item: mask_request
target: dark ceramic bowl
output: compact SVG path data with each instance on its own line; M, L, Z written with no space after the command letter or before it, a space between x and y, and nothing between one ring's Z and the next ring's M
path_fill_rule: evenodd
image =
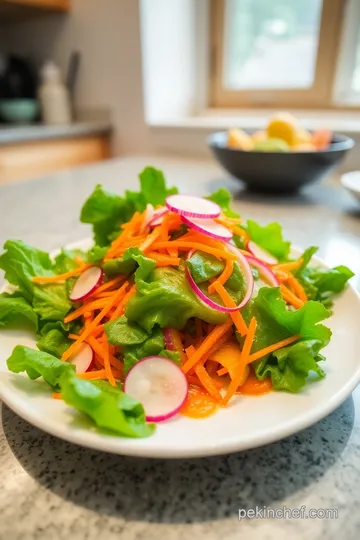
M207 139L208 145L221 165L233 176L243 181L251 191L256 191L278 193L295 191L308 184L316 182L335 169L346 154L354 145L353 139L341 134L334 134L332 142L328 149L322 151L306 152L279 152L245 151L227 147L227 132L217 132L210 135Z

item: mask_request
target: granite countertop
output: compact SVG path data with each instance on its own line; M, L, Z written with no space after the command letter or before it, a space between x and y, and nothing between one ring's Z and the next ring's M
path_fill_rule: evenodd
M54 126L38 124L24 125L14 125L0 124L0 147L3 146L21 143L45 140L69 138L76 137L94 135L109 134L112 128L110 123L106 121L81 121L65 125Z
M138 459L106 454L75 446L48 435L26 423L4 405L1 412L0 443L0 539L17 540L67 540L98 539L157 540L162 537L171 540L194 538L198 540L234 540L239 538L289 540L316 539L320 538L354 540L359 537L360 519L358 512L360 500L360 392L359 388L334 413L311 427L280 442L246 452L204 459L171 461ZM359 286L360 264L360 208L334 179L308 189L296 197L263 197L247 193L211 162L154 157L150 158L125 158L61 173L37 181L0 186L0 243L13 236L48 250L89 235L89 229L78 221L80 205L99 180L108 188L120 191L126 188L135 189L137 173L148 163L164 169L168 180L188 192L204 194L225 185L236 195L237 205L242 214L265 222L276 219L283 223L286 236L299 245L319 244L321 254L329 264L349 264L357 274L355 283ZM299 508L303 505L309 508L338 509L338 519L238 519L238 509L275 508Z

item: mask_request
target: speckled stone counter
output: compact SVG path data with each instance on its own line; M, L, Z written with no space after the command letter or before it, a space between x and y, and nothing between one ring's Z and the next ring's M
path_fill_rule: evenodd
M0 444L0 540L80 540L84 539L169 540L187 539L206 540L249 538L263 540L341 539L354 540L360 537L360 422L359 418L360 392L359 388L334 413L301 433L269 446L227 456L193 460L164 461L127 458L84 449L54 438L32 427L3 405L1 413ZM335 179L310 188L294 198L267 198L246 193L238 183L229 179L213 163L156 157L152 158L127 158L59 174L33 182L0 187L0 243L13 236L49 250L88 235L90 230L78 221L80 206L95 184L101 182L108 188L120 191L126 188L135 189L137 173L148 163L163 168L170 182L178 185L184 191L203 194L225 185L236 195L237 205L242 214L265 222L275 219L283 222L286 236L299 245L317 244L321 246L320 253L330 264L348 263L356 273L359 286L360 262L360 209L347 193L342 191ZM338 519L238 519L238 509L275 508L299 508L303 505L308 509L333 508L338 510Z

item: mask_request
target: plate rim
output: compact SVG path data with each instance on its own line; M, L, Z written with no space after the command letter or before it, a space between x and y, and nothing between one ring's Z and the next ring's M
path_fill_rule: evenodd
M327 403L320 402L311 415L307 413L299 417L295 422L289 421L284 425L271 431L264 431L256 432L244 441L233 439L204 447L191 447L191 443L188 447L173 448L170 453L168 448L163 448L156 446L136 446L137 439L116 436L111 436L100 433L89 432L96 435L96 439L88 438L89 430L66 430L66 426L49 423L46 419L35 417L35 421L29 412L18 404L17 395L11 390L7 391L7 387L0 381L0 399L21 418L42 431L67 442L91 449L119 455L159 459L199 458L203 457L221 455L252 449L276 442L308 428L327 416L343 403L352 393L360 381L360 361L358 367L351 377ZM83 247L91 241L88 237L78 241L67 244L63 249L74 249ZM348 287L351 291L355 300L360 303L360 293L351 282ZM322 258L314 255L313 261L327 268L330 268ZM304 251L296 246L292 246L292 251L298 254ZM61 248L51 251L52 257L60 252ZM1 291L6 289L6 282Z

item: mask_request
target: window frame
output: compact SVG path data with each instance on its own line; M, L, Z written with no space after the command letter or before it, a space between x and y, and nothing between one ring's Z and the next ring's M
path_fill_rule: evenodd
M225 88L223 84L223 71L225 5L226 0L211 0L211 22L210 103L211 107L236 108L277 108L281 107L292 108L337 108L341 105L333 100L333 91L336 79L337 60L339 55L344 15L347 0L323 0L319 38L313 86L305 89L263 90L259 89L233 90Z

